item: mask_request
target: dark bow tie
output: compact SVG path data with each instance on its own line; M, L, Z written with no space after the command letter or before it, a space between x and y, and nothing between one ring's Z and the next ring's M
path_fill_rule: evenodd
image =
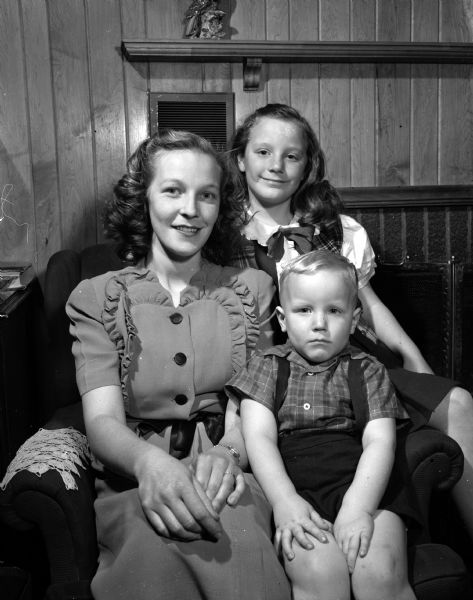
M313 241L315 229L314 225L296 225L298 226L279 228L268 240L268 244L267 255L272 258L278 263L284 255L284 239L285 238L294 242L295 248L299 254L304 254L310 252L313 248Z

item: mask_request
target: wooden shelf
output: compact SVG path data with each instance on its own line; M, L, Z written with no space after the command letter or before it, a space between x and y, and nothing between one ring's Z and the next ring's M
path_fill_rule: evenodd
M122 52L128 61L195 62L242 62L244 70L244 89L253 90L259 87L261 67L264 62L281 63L446 63L454 64L473 63L473 43L383 42L323 42L301 41L265 41L184 39L174 40L144 40L128 39L122 41Z

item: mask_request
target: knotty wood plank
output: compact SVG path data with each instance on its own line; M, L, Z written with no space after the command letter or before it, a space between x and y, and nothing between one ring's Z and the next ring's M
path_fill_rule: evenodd
M232 39L239 40L265 40L265 3L252 0L239 0L236 4L231 20L232 30ZM263 65L261 79L260 89L256 91L246 92L243 89L243 69L241 64L232 64L232 87L235 99L235 119L237 124L257 108L267 103L267 92L265 83L267 78L267 65Z
M350 65L351 87L351 186L373 186L376 180L375 163L375 70L374 65ZM351 40L356 41L365 41L374 40L376 36L376 0L351 0Z
M319 137L320 131L319 109L320 105L319 82L319 64L307 64L293 63L291 67L290 88L290 102L309 122ZM289 36L291 40L318 40L318 3L311 0L289 0Z
M33 188L33 195L35 219L36 265L41 284L49 256L62 248L61 230L59 226L60 216L54 109L51 82L51 68L46 1L23 0L21 4L26 72L27 95L29 118Z
M438 178L438 65L412 65L412 136L411 159L411 184L416 185L437 184ZM417 0L413 5L413 20L412 31L413 41L420 42L437 42L439 38L438 0Z
M183 62L175 62L171 63L150 63L150 90L154 92L203 92L203 67L201 63ZM171 3L167 0L155 0L146 4L146 27L147 37L154 39L182 39L184 35L184 15L190 3L189 0L175 0Z
M438 65L412 65L411 71L412 79L412 110L411 133L411 165L410 182L414 185L421 185L436 184L438 180L438 97L439 92L438 77L439 72ZM438 0L421 0L414 3L412 9L412 41L427 42L437 42L439 38L439 5ZM422 255L420 260L429 261L429 219L428 212L425 208L421 213L409 214L406 224L407 253L414 257Z
M473 87L473 70L472 66L455 65L449 66L445 65L440 68L440 160L439 179L441 183L465 183L470 184L473 180ZM446 2L441 0L440 23L441 40L446 42L454 39L463 42L473 42L473 32L471 28L472 8L465 2ZM452 255L461 260L471 256L471 248L468 248L468 240L471 240L472 218L472 210L454 211L447 209L446 216L447 256Z
M204 78L203 83L203 91L208 93L221 92L231 92L231 68L229 63L205 63L203 67ZM232 0L220 0L218 5L220 10L226 12L222 19L225 33L226 34L224 39L228 39L231 35L231 21L233 6Z
M126 159L124 88L122 62L120 54L117 50L120 44L121 34L121 19L119 3L114 0L103 0L99 3L94 0L87 0L87 10L89 62L94 149L94 166L96 189L97 239L101 242L104 238L101 216L105 202L111 197L113 186L124 171Z
M2 124L0 146L0 256L2 260L35 261L35 229L30 150L28 140L28 117L25 81L25 68L22 44L23 40L20 18L19 5L16 0L6 0L0 4L0 123Z
M122 58L125 95L126 143L126 155L130 155L144 138L148 136L149 131L148 124L148 97L147 92L149 85L149 66L145 63L132 63ZM121 12L121 21L123 36L128 37L144 38L146 33L145 22L145 0L120 0Z
M268 40L288 40L289 36L289 23L288 0L267 0L266 5L266 36ZM274 102L286 104L290 104L291 100L290 95L290 66L286 64L279 64L270 64L268 68L268 75L267 88L268 102Z
M377 185L408 185L410 178L410 66L404 65L387 64L378 66L378 93L377 97L378 105L378 176ZM400 0L394 3L379 1L377 6L378 22L377 39L385 41L410 41L411 7L410 0ZM387 211L383 213L384 225L384 242L386 250L385 259L390 262L398 262L404 259L406 252L406 221L404 211Z
M376 73L374 65L357 64L350 67L351 85L351 186L374 186L376 181L376 88L375 77ZM351 0L351 40L356 41L371 41L376 39L376 0ZM371 243L376 247L376 253L380 253L381 211L375 209L371 210L363 209L356 212L353 216L362 223L370 236Z
M79 250L96 242L97 221L95 199L89 80L87 46L84 5L74 0L49 0L48 6L54 97L55 101L59 183L61 208L61 223L63 238L63 247Z
M328 177L335 186L350 186L350 96L349 65L341 64L340 65L324 63L320 65L320 141L327 158ZM349 0L320 0L320 39L334 41L348 40L350 35L350 10Z

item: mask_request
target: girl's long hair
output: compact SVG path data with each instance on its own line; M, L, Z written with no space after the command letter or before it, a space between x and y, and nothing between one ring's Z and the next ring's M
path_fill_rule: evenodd
M248 188L245 174L240 171L238 165L238 158L244 155L247 146L251 135L251 130L259 120L266 117L294 123L299 127L305 139L307 159L305 170L300 186L293 195L291 199L291 212L301 214L300 223L305 224L317 224L329 226L336 222L343 207L341 199L337 191L326 178L326 159L316 135L309 123L297 110L284 104L269 104L258 109L248 116L236 130L232 140L231 150L228 155L233 181L235 199L239 204L244 203L248 208Z

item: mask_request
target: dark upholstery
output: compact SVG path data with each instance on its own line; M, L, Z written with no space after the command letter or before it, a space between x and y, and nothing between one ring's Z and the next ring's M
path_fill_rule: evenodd
M39 478L25 470L14 477L4 492L0 492L0 516L10 527L18 529L39 528L47 549L51 581L46 600L86 600L90 598L89 582L96 569L97 550L93 508L94 491L91 470L80 469L80 477L74 476L79 490L67 491L60 477L55 471L50 471ZM470 597L469 584L464 565L460 557L447 546L433 543L428 526L431 497L436 490L449 491L460 477L463 469L463 456L457 444L442 433L426 427L410 435L407 442L408 466L413 478L425 525L422 531L410 537L410 577L419 600L463 600ZM53 429L69 426L84 431L80 402L76 387L68 320L63 308L70 293L80 280L111 270L119 269L124 265L115 255L113 246L101 244L87 249L80 253L64 250L51 257L47 269L44 293L44 308L49 338L45 342L45 363L51 367L47 377L46 403L48 420L44 428Z

